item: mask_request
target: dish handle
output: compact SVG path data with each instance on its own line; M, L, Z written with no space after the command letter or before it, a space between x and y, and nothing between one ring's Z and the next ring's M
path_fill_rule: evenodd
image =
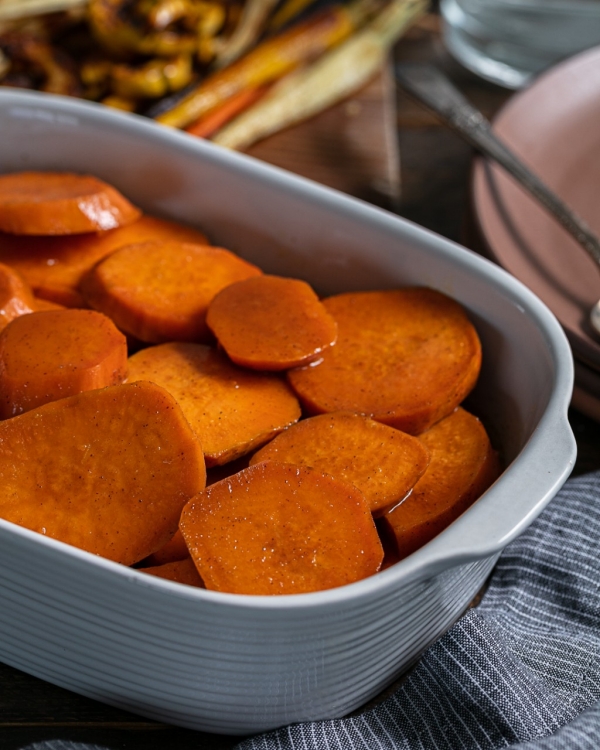
M511 471L503 473L475 504L439 535L404 561L420 575L433 576L451 567L475 562L499 553L528 527L556 495L572 472L577 454L576 442L565 409L560 411L549 409L523 449L510 465Z

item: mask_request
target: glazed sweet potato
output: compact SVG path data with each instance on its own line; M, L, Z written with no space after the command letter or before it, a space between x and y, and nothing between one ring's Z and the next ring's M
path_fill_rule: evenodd
M487 434L481 422L462 408L458 408L454 413L441 421L419 437L432 455L428 469L405 501L391 512L383 516L378 522L383 529L383 537L393 541L398 559L404 558L432 539L467 509L496 479L500 470L498 455L491 445Z
M212 338L206 324L206 311L214 296L223 288L234 282L263 273L258 268L222 248L166 241L142 243L123 247L101 262L83 279L80 288L87 303L111 317L119 328L144 342L189 341L207 342Z
M480 370L481 348L477 333L459 304L441 293L428 288L408 288L390 291L346 293L324 300L324 305L338 324L338 339L336 345L325 350L319 364L295 369L288 373L289 381L309 414L346 410L359 412L410 434L417 435L453 411L473 388Z
M183 584L201 588L205 587L193 561L188 553L185 559L175 561L155 566L142 568L138 568L139 571L145 573Z
M189 552L187 546L179 529L178 528L171 539L157 551L149 556L144 562L147 567L162 566L171 563L180 561L189 558Z
M175 532L183 505L205 486L205 468L201 447L174 399L163 389L151 383L136 383L92 391L57 401L0 423L0 475L4 484L0 499L0 517L27 528L117 562L130 565L146 557L161 547Z
M91 310L65 310L35 312L18 317L10 322L0 334L0 418L5 419L52 401L86 391L120 383L126 378L127 348L125 337L106 316Z
M351 485L312 469L265 461L209 487L191 500L182 511L180 528L202 579L207 589L244 594L294 594L333 588L362 579L377 572L384 555L368 505L363 495Z
M242 366L254 369L279 371L309 363L319 356L325 348L335 343L337 336L337 325L308 284L300 280L267 275L263 275L241 281L231 285L219 292L210 304L207 315L207 324L232 361Z
M34 304L35 308L34 311L40 312L44 311L61 310L67 309L66 307L57 303L34 296Z
M429 452L418 439L366 417L346 412L338 412L309 418L292 426L277 436L251 458L250 465L268 460L303 466L309 466L351 483L365 495L374 516L380 515L405 498L426 469L429 462Z
M113 187L93 176L68 173L38 172L22 172L0 176L0 231L22 235L67 235L103 231L130 224L140 216L140 212Z
M149 380L162 386L174 396L203 445L207 467L227 463L262 445L268 440L300 417L300 406L289 386L276 375L248 371L235 366L220 352L205 345L174 342L146 348L130 357L128 365L128 381Z
M30 313L38 308L31 289L19 273L5 264L0 263L0 331L12 320L21 315Z
M0 234L0 261L16 269L30 285L37 296L69 307L87 307L79 290L80 281L96 264L120 247L134 243L150 241L170 241L208 244L205 235L190 227L150 216L143 216L132 224L105 232L57 237L32 237Z

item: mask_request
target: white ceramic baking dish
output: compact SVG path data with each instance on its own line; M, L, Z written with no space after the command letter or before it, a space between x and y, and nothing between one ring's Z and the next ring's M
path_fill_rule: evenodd
M482 585L503 547L528 525L556 493L572 469L576 446L565 416L572 389L572 359L566 339L551 313L526 288L499 268L460 247L395 216L243 156L230 153L148 121L75 100L18 92L1 92L0 97L0 173L25 169L87 171L111 182L145 210L200 226L217 243L232 249L271 272L305 278L323 295L349 290L426 284L453 296L466 306L483 341L484 364L480 382L468 404L485 420L508 468L492 488L467 512L436 539L399 564L367 580L330 591L295 596L251 597L198 590L141 574L0 520L0 660L63 687L155 719L211 732L247 734L301 720L339 717L362 705L390 683L453 623Z

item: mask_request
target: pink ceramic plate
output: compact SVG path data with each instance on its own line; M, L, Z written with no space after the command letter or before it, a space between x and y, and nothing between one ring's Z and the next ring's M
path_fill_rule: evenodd
M594 333L588 322L588 311L600 297L600 269L562 228L499 167L478 159L474 172L474 198L475 212L484 239L493 258L536 293L553 311L565 329L576 356L596 370L600 370L600 335ZM530 87L511 98L494 121L494 130L542 179L600 234L600 46L565 61L537 79Z

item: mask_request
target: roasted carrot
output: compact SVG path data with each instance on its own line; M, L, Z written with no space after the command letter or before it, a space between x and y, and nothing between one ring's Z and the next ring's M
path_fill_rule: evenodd
M268 24L268 29L270 32L277 31L281 28L286 25L307 8L315 0L284 0L277 9L275 13L271 17Z
M472 389L477 379L481 362L481 346L475 329L458 303L437 291L425 288L407 288L399 290L348 293L328 298L322 302L338 324L338 338L336 345L325 350L319 363L289 371L288 379L309 414L344 410L356 411L416 436L453 411Z
M130 357L128 366L130 383L136 380L150 380L162 386L175 397L203 446L207 465L212 466L227 463L262 445L279 432L300 418L300 405L286 382L274 374L256 373L236 367L221 353L208 346L183 343L169 343L144 349Z
M312 469L273 462L266 462L253 466L209 487L190 500L182 512L180 527L196 566L207 589L244 594L294 594L333 588L362 579L377 572L384 555L366 499L354 486Z
M337 337L337 325L308 284L300 280L275 276L263 275L241 281L227 287L217 294L209 306L207 316L207 325L214 333L219 343L235 363L245 367L261 370L283 370L309 363L321 355L324 349L334 344Z
M37 305L31 289L19 273L5 264L0 263L0 331L12 320L18 316L32 312L37 309Z
M244 56L227 67L212 74L169 110L158 115L157 121L174 127L183 128L220 106L228 99L242 90L253 88L273 82L300 65L316 58L326 50L349 36L365 19L373 8L373 0L355 0L347 6L335 5L316 13L312 17L275 37L265 40Z
M201 138L209 138L221 128L234 118L261 98L268 90L267 86L245 89L241 91L225 101L222 105L186 128L186 132Z
M351 483L363 493L373 514L377 516L389 510L405 498L425 471L429 462L429 452L418 439L363 416L346 412L338 412L305 419L292 426L277 436L251 458L250 465L269 460L314 468Z
M125 379L127 362L127 348L125 338L105 315L91 310L58 310L35 312L15 318L0 332L0 418L5 419L52 401L86 391L120 383Z
M205 470L201 447L176 403L166 391L151 383L136 383L91 391L54 402L0 423L0 473L4 487L0 497L0 517L40 533L125 565L131 565L159 549L175 532L183 505L205 486Z
M138 571L187 585L204 588L202 580L193 561L189 555L184 559L149 567L139 568Z
M211 337L206 324L206 311L214 296L223 288L234 282L263 273L257 267L243 260L227 250L210 246L171 242L149 242L123 247L95 266L82 281L80 288L85 300L90 306L107 314L120 329L145 342L186 341L208 341Z
M399 560L415 551L438 534L467 509L492 483L497 478L500 469L498 455L491 445L484 427L478 419L461 408L418 437L431 453L430 465L407 499L393 511L383 516L378 522L388 539L392 539Z
M78 288L83 276L97 263L120 247L138 242L161 241L193 242L199 244L208 244L205 235L194 228L151 216L142 216L139 220L129 225L105 232L59 237L31 237L0 234L0 261L18 270L33 289L36 296L70 307L86 307Z
M213 141L223 146L234 149L243 149L272 133L306 119L331 106L354 93L366 84L382 66L391 46L399 37L427 8L428 0L392 0L367 27L358 31L342 44L327 52L310 65L293 72L283 78L254 106L249 107L228 125L214 135Z
M113 187L92 176L67 173L37 172L22 172L0 176L0 231L21 235L67 235L108 230L131 223L140 217L140 212Z

